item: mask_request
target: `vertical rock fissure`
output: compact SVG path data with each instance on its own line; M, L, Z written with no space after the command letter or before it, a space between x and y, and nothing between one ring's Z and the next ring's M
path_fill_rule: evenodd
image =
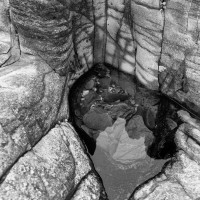
M9 173L15 165L17 162L18 164L19 159L25 155L26 153L32 151L31 150L31 149L24 152L6 169L8 170L5 170L4 174L3 174L1 178L0 176L0 185L3 183ZM37 144L36 142L35 146Z
M164 3L166 4L166 1L165 0L161 0L160 3L160 12L162 13L163 19L162 35L161 38L162 36L161 42L161 46L160 57L158 61L158 77L159 91L161 86L160 83L161 85L160 80L160 71L159 66L163 64L161 62L162 52L164 40L164 34L165 30L164 26L165 28L166 18L165 13L165 9L167 9L167 5L164 6L163 2Z
M93 22L94 27L93 34L93 41L95 41L96 25L95 27L95 12L94 14L95 10L94 5L94 0L92 0L92 6L93 10L92 8ZM93 53L93 66L95 63L95 59L94 61L95 53L94 54L95 51L94 44L92 48L93 48L92 52L93 50L92 55Z
M16 62L20 59L21 55L20 43L19 36L17 29L17 28L16 24L15 26L12 18L12 15L10 7L9 7L7 12L8 18L8 19L10 23L9 27L10 31L11 45L9 51L7 53L9 54L9 58L3 63L2 64L0 67L5 67L10 65Z
M122 27L123 21L125 17L125 13L126 13L124 8L124 12L122 17L119 22L119 28L116 34L116 43L119 44L120 35L120 31ZM118 64L117 68L120 69L120 62L122 62L119 58L118 63ZM120 52L118 50L117 55L120 56ZM124 3L125 6L126 4L126 0L124 0L123 4ZM122 51L123 51L121 47L119 46L121 45L118 45ZM126 47L125 48L126 50Z
M105 18L106 16L105 30L105 36L106 40L105 38L104 51L104 56L103 54L104 61L105 63L106 56L106 52L107 40L108 42L107 38L108 34L108 29L107 31L108 23L107 25L108 21L108 0L105 0L105 16L106 14Z
M57 119L62 105L63 101L65 101L64 96L65 98L65 91L68 86L67 87L68 82L68 78L66 75L64 85L63 84L63 89L61 95L60 101L58 107L57 113L56 114L55 119Z

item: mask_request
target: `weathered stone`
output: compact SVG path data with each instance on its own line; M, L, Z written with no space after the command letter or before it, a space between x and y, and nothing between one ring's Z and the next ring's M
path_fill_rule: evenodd
M123 1L104 0L94 1L90 0L62 1L57 0L51 1L39 0L35 1L27 0L0 0L0 66L5 68L0 69L0 176L4 175L11 168L18 170L15 163L17 159L34 146L49 130L57 121L68 117L68 103L67 99L70 86L95 63L100 62L110 63L120 70L136 75L140 82L149 88L158 90L158 85L164 94L186 106L198 115L200 111L199 90L200 83L199 62L199 1L179 0L172 0L168 1L152 0L145 1L141 0ZM197 175L200 149L198 144L199 138L199 126L196 121L185 115L180 115L186 124L182 125L176 133L176 143L181 150L176 157L177 169L183 173L178 175L174 164L168 172L167 177L176 177L168 181L148 183L154 183L151 195L143 198L194 199L199 197L198 187L193 187L195 180L197 185L199 180L195 179L192 169ZM53 69L61 75L65 75L68 77L61 77L52 70ZM134 94L134 90L129 86L128 90ZM191 182L191 187L187 186L186 181ZM179 183L188 188L183 190ZM153 188L157 183L157 189ZM186 168L181 168L182 164ZM12 176L8 173L7 177ZM75 179L77 183L79 179Z
M124 0L113 1L115 0L109 0L104 2L106 2L106 16L105 14L106 20L106 30L105 35L107 40L106 41L106 47L105 62L111 64L120 70L124 71L130 74L134 74L135 66L135 47L136 49L134 35L132 34L133 22L133 13L131 9L131 1L127 0L123 1Z
M199 91L200 83L199 79L200 75L199 68L199 38L198 31L199 33L198 11L199 5L198 1L178 0L173 0L167 2L165 13L165 19L163 37L162 48L161 61L159 69L160 73L160 83L162 92L184 104L192 110L198 114L200 110L199 109L200 104L199 99L200 95Z
M154 199L158 200L163 199L167 199L180 200L178 199L188 200L197 199L200 195L200 160L199 156L200 150L199 144L200 138L200 123L191 117L186 111L181 111L178 113L184 123L179 128L176 133L176 143L179 149L179 151L174 159L167 164L163 169L161 173L147 183L143 185L140 189L136 190L130 199L144 199L149 200Z
M147 1L139 0L131 1L131 8L133 15L133 26L132 33L136 41L136 49L137 47L136 56L136 75L140 81L147 87L155 90L158 89L158 63L160 58L162 39L162 34L164 22L164 17L160 9L160 0L151 1L151 0Z
M74 0L76 1L71 1L70 10L73 14L72 19L72 36L73 46L74 50L77 55L80 62L83 67L87 69L91 68L94 62L93 59L94 59L93 54L93 47L95 34L94 31L94 12L93 1L91 0Z
M88 113L83 116L83 121L86 126L91 129L98 130L105 130L106 127L112 126L112 118L106 113L98 112L100 111L96 109L96 110L89 111Z
M55 122L62 102L62 94L64 89L65 77L62 78L43 62L35 57L22 55L20 61L8 67L0 69L1 76L0 77L0 111L1 109L0 118L0 123L1 127L0 136L2 138L0 150L0 177L4 174L8 168L12 166L17 159L26 151L30 149L44 134L46 134Z
M70 151L70 145L65 136L67 133L60 128L56 127L49 132L46 136L42 138L34 148L19 159L15 165L11 169L6 177L0 187L0 199L4 200L25 199L46 199L65 199L70 191L74 188L75 166L75 161L73 155Z
M66 122L64 122L54 128L36 144L36 146L17 161L4 178L2 183L0 186L0 199L4 200L15 199L57 199L66 199L70 197L71 193L75 193L74 197L79 193L88 199L106 196L103 191L104 191L101 181L92 171L91 162L85 153L85 149L71 125ZM77 195L79 199L81 196ZM77 197L73 198L77 200Z
M71 199L72 200L95 200L97 199L106 200L108 199L106 194L105 193L103 186L98 182L100 182L98 177L93 173L89 173L82 181L77 189L76 193L75 193Z
M69 1L65 1L64 4L57 1L50 2L40 1L31 1L27 0L19 1L14 1L10 0L10 6L11 18L13 22L17 27L17 32L19 36L20 47L23 52L27 52L36 55L38 55L50 65L54 69L61 73L62 69L69 65L70 59L70 55L73 54L73 48L71 31L71 20L72 14L69 10Z
M107 28L107 20L106 15L107 17L106 10L107 2L104 0L99 0L97 1L93 1L93 8L95 28L94 31L94 42L93 47L94 47L93 51L94 59L94 63L104 62L105 61L106 43L106 36L105 32Z
M81 180L91 169L91 162L85 152L86 152L85 148L83 145L83 144L72 126L67 122L62 122L60 127L65 134L63 137L64 137L64 140L68 141L70 145L69 147L75 161L75 168L76 168L74 180L75 185L77 185Z

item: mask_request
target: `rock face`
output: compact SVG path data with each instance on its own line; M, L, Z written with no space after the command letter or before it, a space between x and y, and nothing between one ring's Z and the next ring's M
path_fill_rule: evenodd
M199 41L198 10L199 6L198 2L194 1L191 2L186 0L183 1L179 0L173 0L167 2L165 13L165 17L163 35L162 49L160 65L161 65L159 69L160 73L160 81L161 91L167 95L175 99L184 104L190 109L194 111L199 115L199 104L200 106L199 97L199 63L198 59L199 55Z
M22 0L24 1L1 0L1 17L1 59L2 66L7 66L21 58L20 57L21 53L28 53L40 58L61 75L69 74L69 85L97 62L105 62L111 64L119 69L131 74L135 74L141 82L149 88L154 89L158 89L159 85L163 93L174 98L183 103L192 110L197 110L199 105L199 94L198 89L199 85L198 60L198 13L196 7L198 7L198 3L185 0L159 1L161 0L150 1L134 0L118 1L106 0L91 1L93 0L59 1L51 1L53 2Z
M139 189L135 191L130 199L139 200L148 200L155 199L157 200L164 199L171 200L169 199L177 200L181 199L185 200L189 200L198 199L200 196L200 177L199 152L200 150L199 145L200 137L199 139L200 129L200 122L190 117L188 113L184 111L179 111L179 116L184 122L179 128L176 133L176 143L179 149L179 151L174 159L171 161L164 167L162 172Z
M0 82L0 107L1 111L0 116L0 128L1 130L0 135L1 141L0 152L0 177L13 165L16 160L39 141L43 135L45 135L56 122L59 114L67 117L69 113L59 113L62 104L64 91L66 89L65 85L66 77L59 77L59 75L52 71L52 69L43 62L32 56L21 56L21 59L8 68L4 68L0 69L1 73Z
M54 0L50 1L40 0L0 0L0 138L0 199L65 199L69 196L74 199L106 199L101 183L84 151L84 146L80 151L84 157L83 161L77 154L75 158L76 146L71 145L77 137L68 124L59 126L51 130L60 120L68 119L68 95L69 87L83 74L97 62L106 62L113 65L118 69L137 76L138 80L150 89L159 90L169 97L174 99L196 114L200 113L200 100L199 45L199 1L177 0L164 1L158 0L128 0L122 1L106 0ZM168 165L161 176L154 179L132 195L137 199L150 199L154 198L177 199L195 199L200 198L199 185L199 123L184 113L179 113L184 123L178 130L176 136L176 144L180 148L172 166ZM77 167L77 162L84 163L89 167L82 174Z
M18 160L5 176L3 182L0 187L0 197L2 200L15 199L36 199L61 199L81 199L81 196L86 198L95 199L106 198L106 196L103 192L103 188L98 177L92 168L89 158L84 152L84 148L74 130L67 122L64 122L60 125L58 125L39 141L35 147ZM89 191L91 187L92 192ZM90 198L91 194L93 198Z

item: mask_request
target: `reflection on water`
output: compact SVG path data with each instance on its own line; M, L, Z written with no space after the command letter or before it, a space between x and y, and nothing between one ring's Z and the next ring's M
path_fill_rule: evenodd
M144 159L140 159L136 160L132 163L129 163L129 165L118 162L113 159L108 152L101 148L98 145L94 154L91 158L97 171L101 177L105 188L109 198L109 200L126 200L131 194L136 187L142 183L160 172L164 163L167 161L165 160L157 160L150 158L147 154Z

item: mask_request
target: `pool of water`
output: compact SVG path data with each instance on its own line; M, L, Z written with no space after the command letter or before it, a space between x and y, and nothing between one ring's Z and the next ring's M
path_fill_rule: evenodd
M128 199L128 198L137 186L141 184L145 181L157 174L161 171L162 167L166 161L167 160L156 160L152 158L150 158L147 154L145 158L136 160L135 163L130 164L128 165L124 165L121 163L115 161L105 150L100 147L97 146L97 147L93 156L91 156L92 160L97 171L101 177L108 196L110 200L124 200Z
M75 83L71 89L69 97L69 104L71 107L71 118L73 124L81 138L86 145L90 154L96 170L102 178L109 200L127 200L136 187L140 185L145 181L159 173L166 162L172 157L176 150L174 142L174 134L177 127L176 115L177 107L169 100L160 96L157 91L151 91L139 84L134 76L125 74L110 66L102 64L95 66Z

